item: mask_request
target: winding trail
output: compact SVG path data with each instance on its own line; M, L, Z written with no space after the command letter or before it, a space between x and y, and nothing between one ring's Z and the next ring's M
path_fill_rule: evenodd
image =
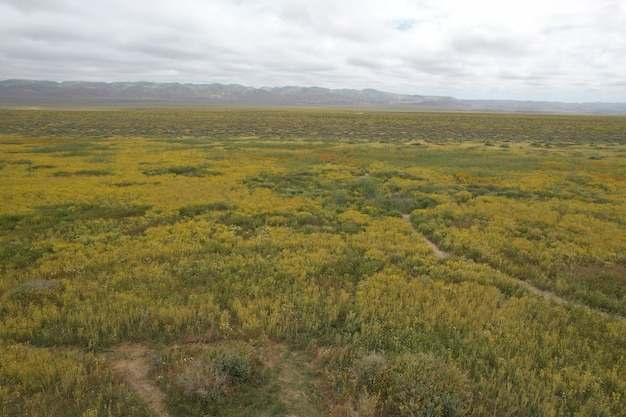
M402 214L403 219L411 228L415 233L421 235L426 243L431 247L436 257L440 259L443 259L451 255L449 253L442 250L434 243L420 233L416 230L411 222L411 214Z
M564 298L552 292L542 290L534 286L529 282L512 277L507 274L506 276L512 281L529 291L531 293L540 296L546 300L560 304L567 304L574 305L581 308L587 309L607 318L616 318L621 321L626 321L626 317L618 314L611 314L588 306L582 303ZM411 214L402 214L403 220L410 226L412 231L422 236L425 242L432 248L435 255L438 259L443 259L451 255L451 254L442 250L435 244L417 231L411 222Z
M572 301L563 298L551 292L540 290L527 282L507 275L508 278L526 289L530 292L541 296L548 301L554 301L561 304ZM423 238L428 245L433 249L434 253L439 259L443 259L451 255L451 254L442 250L435 244L424 236L422 235ZM414 232L421 235L415 228L411 222L411 214L403 214L402 217L404 221L408 223L412 230Z
M165 394L148 376L150 369L145 357L149 350L144 346L137 344L124 344L115 349L112 353L113 368L124 381L134 390L137 395L152 411L158 417L170 417L165 406Z

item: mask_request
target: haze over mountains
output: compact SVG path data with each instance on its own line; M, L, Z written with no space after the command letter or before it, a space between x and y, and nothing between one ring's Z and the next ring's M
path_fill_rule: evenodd
M316 87L270 87L256 88L233 84L194 84L135 82L115 82L111 83L74 81L61 82L24 80L0 80L0 106L52 106L56 107L77 106L221 106L333 107L408 110L466 111L530 113L626 114L626 103L567 103L540 101L491 100L463 100L450 97L395 94L376 90L331 89Z

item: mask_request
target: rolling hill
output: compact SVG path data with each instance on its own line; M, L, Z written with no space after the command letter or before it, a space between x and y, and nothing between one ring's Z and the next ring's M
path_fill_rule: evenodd
M398 94L370 89L363 90L289 86L257 88L235 84L226 85L216 83L210 84L134 82L99 82L67 81L63 82L24 80L0 80L0 106L51 106L55 107L74 106L223 106L336 107L409 110L463 111L507 112L514 113L571 113L594 114L626 114L626 103L573 103L503 100L460 100L452 97Z

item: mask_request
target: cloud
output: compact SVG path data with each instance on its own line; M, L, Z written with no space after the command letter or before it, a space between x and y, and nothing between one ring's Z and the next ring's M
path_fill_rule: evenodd
M60 0L51 2L47 0L4 0L3 2L7 5L12 7L24 13L30 13L44 10L47 11L58 11L69 8L73 5L71 0Z
M485 55L492 57L505 58L512 58L519 59L530 52L531 46L528 41L521 36L516 36L507 32L504 28L491 27L493 28L481 27L471 29L466 32L458 34L452 41L452 46L457 53L464 55L480 56Z
M375 88L403 93L451 95L461 98L483 98L558 99L570 97L592 100L626 100L625 80L626 56L626 13L621 0L528 0L524 2L504 2L492 0L390 0L384 3L373 0L164 0L1 0L0 5L0 79L13 78L120 81L133 80L185 82L223 82L257 86L312 85L340 88Z

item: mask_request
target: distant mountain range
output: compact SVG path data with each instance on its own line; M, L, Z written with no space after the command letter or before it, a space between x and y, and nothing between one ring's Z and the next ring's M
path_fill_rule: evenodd
M61 82L24 80L0 80L0 106L53 106L57 107L74 106L244 106L309 107L333 107L375 109L452 111L469 111L534 113L626 114L626 103L568 103L537 101L494 100L463 100L450 97L395 94L376 90L331 89L316 87L269 87L257 88L238 85L135 82L115 82L111 83L74 81Z

